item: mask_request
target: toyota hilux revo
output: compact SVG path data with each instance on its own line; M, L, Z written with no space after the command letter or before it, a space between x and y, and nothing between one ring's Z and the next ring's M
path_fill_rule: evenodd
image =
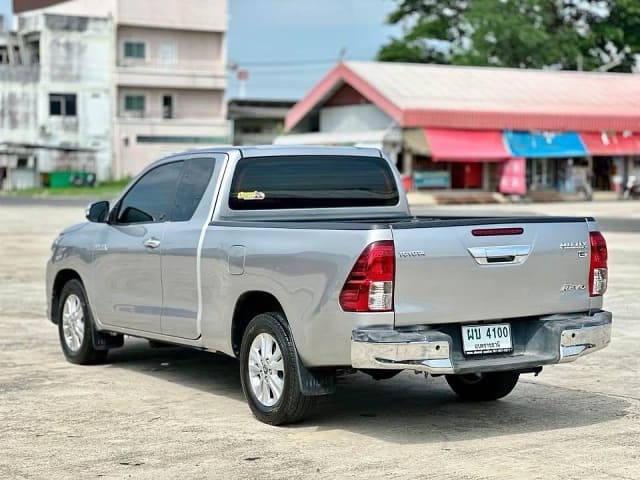
M239 358L243 391L254 415L266 423L281 424L302 420L319 396L334 392L336 374L360 370L379 380L407 369L445 377L452 390L465 399L476 401L496 400L510 393L522 373L537 373L546 365L569 362L606 346L610 342L612 315L602 309L607 283L607 246L592 217L418 217L411 215L397 169L377 150L364 147L216 147L171 155L145 168L113 202L95 202L87 210L87 221L67 228L54 240L47 272L49 318L57 325L62 349L69 361L82 364L104 361L109 349L121 347L126 335L227 354Z

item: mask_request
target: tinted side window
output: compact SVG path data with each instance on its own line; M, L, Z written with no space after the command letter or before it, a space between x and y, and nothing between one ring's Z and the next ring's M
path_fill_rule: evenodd
M229 205L232 209L243 210L314 208L380 206L390 206L398 204L399 196L392 170L385 159L379 157L347 156L305 155L301 156L260 157L241 159L237 164L232 183Z
M212 158L198 158L188 160L185 165L183 175L177 190L175 209L171 219L173 221L185 221L190 220L199 204L208 185L215 166L215 160Z
M160 166L148 172L130 189L121 202L118 212L117 221L122 223L161 222L170 220L175 202L175 195L178 182L182 173L183 162L181 161Z

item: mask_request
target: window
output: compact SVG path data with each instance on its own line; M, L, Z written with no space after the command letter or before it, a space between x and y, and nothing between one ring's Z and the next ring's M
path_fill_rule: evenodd
M124 41L124 57L129 58L146 59L146 46L144 42L138 41Z
M49 108L51 116L76 116L77 109L76 104L76 94L67 94L51 93L49 96Z
M241 159L238 163L233 177L229 202L230 208L237 210L249 210L303 208L353 207L397 205L399 199L398 190L391 168L385 159L379 157L306 155L300 156L259 157Z
M211 158L197 158L188 160L185 166L183 175L178 187L176 195L175 209L172 215L172 221L186 221L190 220L199 204L209 183L215 164L215 160Z
M172 65L176 64L177 60L177 48L175 43L164 42L159 45L158 50L158 60L161 65Z
M162 98L162 111L163 119L169 119L173 118L173 99L172 95L163 95Z
M145 95L125 95L124 102L124 108L126 112L133 112L138 113L141 117L144 113L145 109Z
M153 222L162 222L170 220L176 197L176 189L183 167L184 162L180 161L159 166L149 171L129 190L121 201L118 208L117 221L123 224Z

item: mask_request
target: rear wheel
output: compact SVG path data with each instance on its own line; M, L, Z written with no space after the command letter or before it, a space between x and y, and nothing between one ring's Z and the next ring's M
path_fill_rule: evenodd
M93 347L93 320L90 309L87 303L86 296L83 285L79 280L74 279L67 282L62 289L59 302L58 323L59 338L64 355L69 362L80 364L92 364L104 361L109 350L98 350Z
M490 401L499 399L507 395L513 390L517 383L519 378L519 372L496 372L472 374L460 375L447 375L446 380L453 391L458 395L465 400L474 401Z
M315 402L315 397L306 396L302 394L299 382L297 352L283 315L277 312L259 314L249 323L243 337L240 356L240 370L243 392L253 413L260 421L273 425L280 425L300 421L307 415Z

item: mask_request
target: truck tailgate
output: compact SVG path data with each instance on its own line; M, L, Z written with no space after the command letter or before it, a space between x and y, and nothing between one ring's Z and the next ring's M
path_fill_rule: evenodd
M392 225L396 256L396 270L394 290L395 326L402 326L495 320L526 316L585 311L590 308L589 283L589 234L586 218L534 219L527 221L485 223L453 220L441 221L420 220L412 225Z

